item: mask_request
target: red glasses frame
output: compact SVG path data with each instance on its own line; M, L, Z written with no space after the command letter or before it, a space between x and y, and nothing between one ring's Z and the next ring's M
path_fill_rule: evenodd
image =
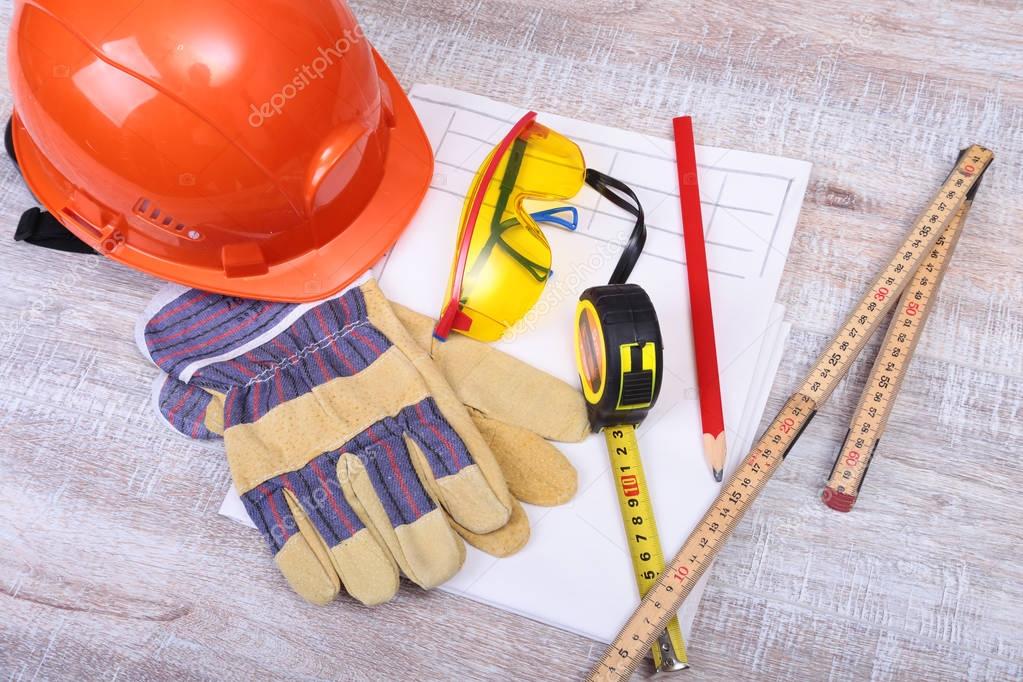
M497 146L476 188L462 228L463 233L458 248L458 253L451 284L451 294L434 329L434 337L445 341L453 330L468 331L472 320L461 311L462 283L472 238L486 192L501 162L514 142L536 119L537 113L530 110L516 123Z

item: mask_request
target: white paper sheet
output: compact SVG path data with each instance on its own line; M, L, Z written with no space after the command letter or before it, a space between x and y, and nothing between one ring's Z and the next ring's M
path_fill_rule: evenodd
M746 452L769 392L787 330L779 322L782 310L774 301L808 180L811 164L801 161L710 147L697 147L730 467ZM646 210L649 235L646 250L630 280L645 287L657 308L665 344L665 379L659 401L638 433L665 554L672 557L719 490L704 462L673 145L672 141L541 113L538 120L581 144L587 165L623 180L637 191ZM442 588L597 640L610 641L639 600L602 437L592 436L584 442L561 447L579 471L579 492L571 503L551 509L526 506L533 530L529 545L515 556L499 560L471 549L463 571ZM410 95L434 148L437 164L431 189L411 226L376 272L390 298L434 317L440 311L464 196L478 165L525 110L471 94L434 86L416 86ZM535 310L498 345L505 350L575 385L576 381L571 332L576 301L584 288L607 281L633 223L627 216L587 187L571 202L581 210L579 232L546 229L553 253L555 274ZM221 512L247 522L233 490ZM698 600L694 594L681 613L683 629L689 633Z

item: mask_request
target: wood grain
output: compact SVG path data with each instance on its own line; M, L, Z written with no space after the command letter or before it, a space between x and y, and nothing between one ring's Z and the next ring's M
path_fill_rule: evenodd
M767 412L777 410L948 170L960 147L977 141L999 155L981 190L890 425L854 513L837 515L817 500L869 366L871 349L803 438L716 563L690 642L691 679L863 680L922 679L1013 680L1023 678L1023 538L1018 501L1023 450L1023 163L1023 8L1017 0L724 3L586 0L555 5L539 0L437 0L419 3L352 2L369 35L405 85L432 81L575 117L669 136L671 116L693 114L699 142L811 159L816 167L780 295L796 327ZM0 239L0 337L5 352L0 360L0 673L13 680L90 678L575 679L588 670L602 646L454 596L405 588L395 603L370 610L342 600L326 608L308 607L284 588L259 538L215 514L229 475L217 449L183 441L155 423L148 404L150 372L133 347L131 325L158 282L103 260L62 256ZM11 165L0 162L0 222L10 231L31 199ZM10 23L10 3L0 9L3 24Z

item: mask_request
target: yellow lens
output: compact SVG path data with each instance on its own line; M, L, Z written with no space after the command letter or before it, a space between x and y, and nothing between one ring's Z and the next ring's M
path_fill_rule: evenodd
M578 194L585 180L585 165L578 145L553 131L533 121L515 139L498 160L493 151L477 173L463 211L459 245L470 227L472 234L461 284L461 310L472 322L464 334L483 341L497 340L509 327L519 321L539 299L551 272L551 253L549 243L523 203L527 201L564 201ZM469 224L475 197L482 191L483 197L476 219ZM492 167L494 171L490 181L483 187L484 178ZM449 285L448 299L456 282Z

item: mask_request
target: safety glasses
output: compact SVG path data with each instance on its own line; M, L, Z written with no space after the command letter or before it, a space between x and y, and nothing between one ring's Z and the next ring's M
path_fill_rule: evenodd
M434 332L437 339L446 339L453 329L481 341L496 341L536 304L551 274L552 256L550 246L538 223L553 224L575 230L579 212L569 206L531 213L524 207L527 201L563 202L576 196L585 183L637 218L637 224L617 269L631 271L646 239L643 212L636 194L623 183L586 167L581 149L574 142L536 121L536 112L530 112L520 119L488 156L476 174L463 207L456 251L443 308Z
M482 341L496 341L537 302L551 273L551 248L537 222L547 222L574 228L577 215L574 209L561 208L532 214L523 206L527 200L558 202L572 198L580 191L587 177L582 151L574 142L536 122L536 113L530 112L519 121L489 155L477 172L463 208L456 252L443 310L435 330L437 338L446 339L453 329ZM556 214L571 209L573 218L570 223Z

